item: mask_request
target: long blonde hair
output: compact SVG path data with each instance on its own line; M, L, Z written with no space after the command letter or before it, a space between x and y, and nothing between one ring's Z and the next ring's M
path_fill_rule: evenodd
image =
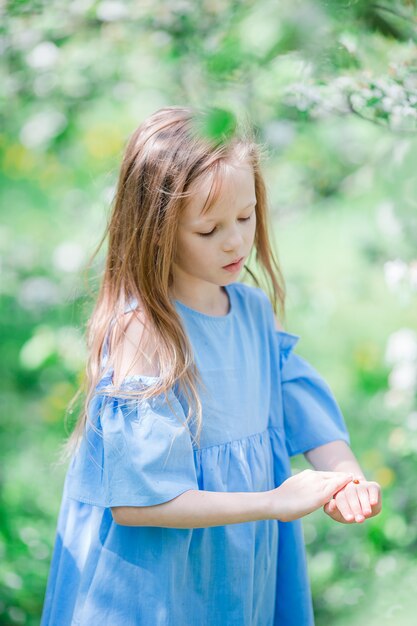
M175 253L177 225L186 198L191 197L190 186L198 187L198 179L213 173L213 184L206 202L205 211L216 201L219 191L223 165L236 159L248 161L253 168L256 198L256 229L253 249L256 253L256 263L267 283L266 288L274 310L283 320L285 313L285 289L284 280L270 241L266 186L260 168L263 147L255 141L253 129L247 124L235 125L225 133L215 134L207 132L210 110L185 107L167 107L158 110L146 119L132 134L125 150L110 218L101 241L90 259L90 265L108 235L108 247L104 273L95 305L87 324L87 343L88 355L84 381L71 403L72 408L80 394L85 394L85 399L74 429L62 449L62 459L69 457L78 446L88 418L88 408L99 381L113 364L112 354L123 340L124 330L121 321L127 304L134 298L140 303L148 325L158 342L158 361L160 374L157 381L140 390L115 389L114 385L99 391L103 394L149 398L161 393L167 394L174 384L178 384L189 405L186 425L195 420L197 442L202 428L202 408L198 392L201 377L195 364L191 345L169 293L173 278L171 268ZM111 350L103 370L103 354L111 327ZM257 285L262 286L253 271L245 264L245 269Z

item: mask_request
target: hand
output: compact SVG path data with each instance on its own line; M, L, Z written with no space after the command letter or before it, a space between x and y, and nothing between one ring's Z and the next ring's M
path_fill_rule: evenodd
M323 510L328 515L335 521L346 524L357 523L362 523L367 519L375 516L380 513L382 506L382 501L380 485L376 482L360 479L358 484L352 481L338 491L330 501L324 505Z
M353 480L353 474L343 472L317 471L308 469L292 476L283 482L278 488L271 490L270 495L269 508L272 513L272 519L278 519L282 521L291 521L302 517L321 507L332 498L332 496Z

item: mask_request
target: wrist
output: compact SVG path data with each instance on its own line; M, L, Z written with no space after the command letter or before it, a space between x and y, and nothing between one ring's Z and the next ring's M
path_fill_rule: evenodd
M284 508L282 500L282 496L280 491L280 487L278 487L268 491L262 493L261 503L263 514L263 519L283 521L284 513Z

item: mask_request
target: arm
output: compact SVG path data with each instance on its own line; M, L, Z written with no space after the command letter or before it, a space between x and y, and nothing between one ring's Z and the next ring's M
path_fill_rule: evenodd
M188 490L170 501L157 505L141 507L112 507L112 514L116 523L129 526L158 526L176 528L192 528L207 527L267 519L269 512L269 492L232 492L219 492Z
M111 345L111 352L114 356L114 371L113 382L117 387L126 376L141 374L151 376L159 376L158 363L158 342L156 336L150 329L142 312L136 310L124 314L122 318L118 320L118 324L114 326L112 334L112 344L119 333L119 342L116 346Z
M356 458L351 449L346 442L340 440L331 442L314 449L307 451L304 456L308 461L316 470L337 471L351 472L359 479L365 479L364 474Z
M188 490L170 501L156 505L141 507L123 506L110 508L116 524L130 526L151 526L181 528L197 528L271 519L290 521L304 516L326 504L336 492L352 481L352 475L342 472L318 472L306 470L288 478L278 487L272 490L261 492L214 492L202 490Z

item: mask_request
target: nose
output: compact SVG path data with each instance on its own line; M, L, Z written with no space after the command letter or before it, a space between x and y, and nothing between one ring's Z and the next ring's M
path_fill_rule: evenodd
M241 249L244 240L241 232L239 232L238 228L233 229L235 230L229 232L225 239L223 243L223 248L226 253L232 250L237 250Z

